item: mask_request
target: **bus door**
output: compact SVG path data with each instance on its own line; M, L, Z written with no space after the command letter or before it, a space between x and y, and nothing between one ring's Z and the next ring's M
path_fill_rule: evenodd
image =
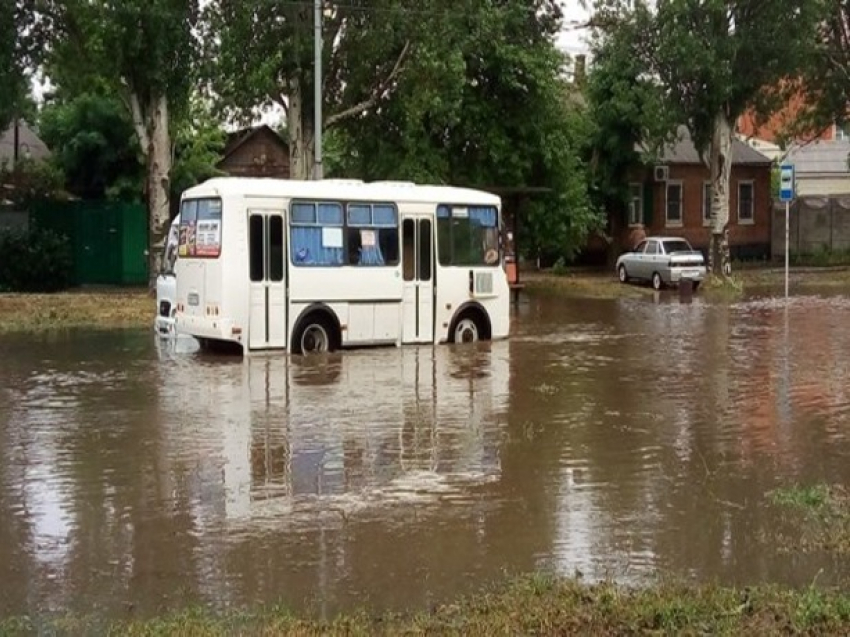
M286 294L285 267L286 261L284 212L279 210L248 209L250 292L249 348L286 347Z
M418 343L433 342L434 334L434 312L433 219L425 216L404 216L402 222L402 269L404 282L403 301L403 320L402 343Z

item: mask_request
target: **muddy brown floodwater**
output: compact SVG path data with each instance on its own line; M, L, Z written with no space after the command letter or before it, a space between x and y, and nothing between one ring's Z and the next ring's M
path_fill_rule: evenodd
M123 617L197 605L221 609L278 602L316 617L351 608L421 609L513 574L539 570L640 584L661 575L732 584L848 583L848 560L814 553L788 555L762 539L778 514L765 504L767 491L797 483L850 482L850 299L842 296L802 296L790 302L757 297L731 304L709 304L698 296L688 305L669 295L625 300L530 299L516 310L511 340L492 344L353 351L314 360L279 355L238 358L200 354L190 339L158 348L149 332L82 331L53 336L11 336L0 339L0 615L72 611Z

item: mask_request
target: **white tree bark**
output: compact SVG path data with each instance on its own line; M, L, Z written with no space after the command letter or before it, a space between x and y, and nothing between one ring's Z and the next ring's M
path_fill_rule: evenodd
M312 113L305 113L303 106L303 86L298 78L293 78L290 82L289 101L287 115L287 123L289 135L290 170L290 179L309 180L313 174L315 164L313 127L311 122Z
M170 174L172 167L171 139L169 128L168 101L164 95L152 100L149 118L149 151L147 157L147 180L149 227L149 269L151 290L155 290L156 277L162 265L170 218Z
M146 165L146 186L148 217L148 259L149 289L153 292L156 286L156 278L161 269L170 218L170 174L172 166L171 141L169 126L168 99L163 95L155 96L143 102L137 93L131 91L129 100L134 127L137 133Z
M732 162L732 128L727 114L722 110L715 115L711 148L710 165L712 190L711 213L711 233L709 253L709 269L714 275L731 275L731 263L728 240L729 208L730 203L729 190Z

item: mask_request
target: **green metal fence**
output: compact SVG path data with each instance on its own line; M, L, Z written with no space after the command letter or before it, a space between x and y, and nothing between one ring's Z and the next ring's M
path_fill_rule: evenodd
M142 285L148 282L146 257L147 243L147 218L145 206L140 204L117 202L87 202L45 202L33 205L30 209L30 223L65 234L71 242L74 264L73 281L75 285L98 284L125 285Z

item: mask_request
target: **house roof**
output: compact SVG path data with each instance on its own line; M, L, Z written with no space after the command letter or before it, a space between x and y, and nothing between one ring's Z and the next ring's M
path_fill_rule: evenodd
M260 126L244 128L228 133L227 136L224 149L222 153L224 159L244 144L259 134L264 132L271 135L284 148L288 148L287 142L273 129L267 125L260 125Z
M46 159L52 154L44 143L28 125L21 120L18 125L18 156L22 158L27 157L37 160ZM0 136L0 164L13 161L14 157L14 152L15 126L13 122Z
M704 164L697 151L687 127L679 126L677 133L677 141L664 147L660 161L665 164ZM733 165L760 165L769 166L772 162L769 158L736 137L732 139L732 159ZM645 152L645 147L638 150Z
M850 168L847 161L850 156L850 140L829 140L827 141L817 141L795 147L790 150L787 157L787 162L793 164L798 175L850 175Z

